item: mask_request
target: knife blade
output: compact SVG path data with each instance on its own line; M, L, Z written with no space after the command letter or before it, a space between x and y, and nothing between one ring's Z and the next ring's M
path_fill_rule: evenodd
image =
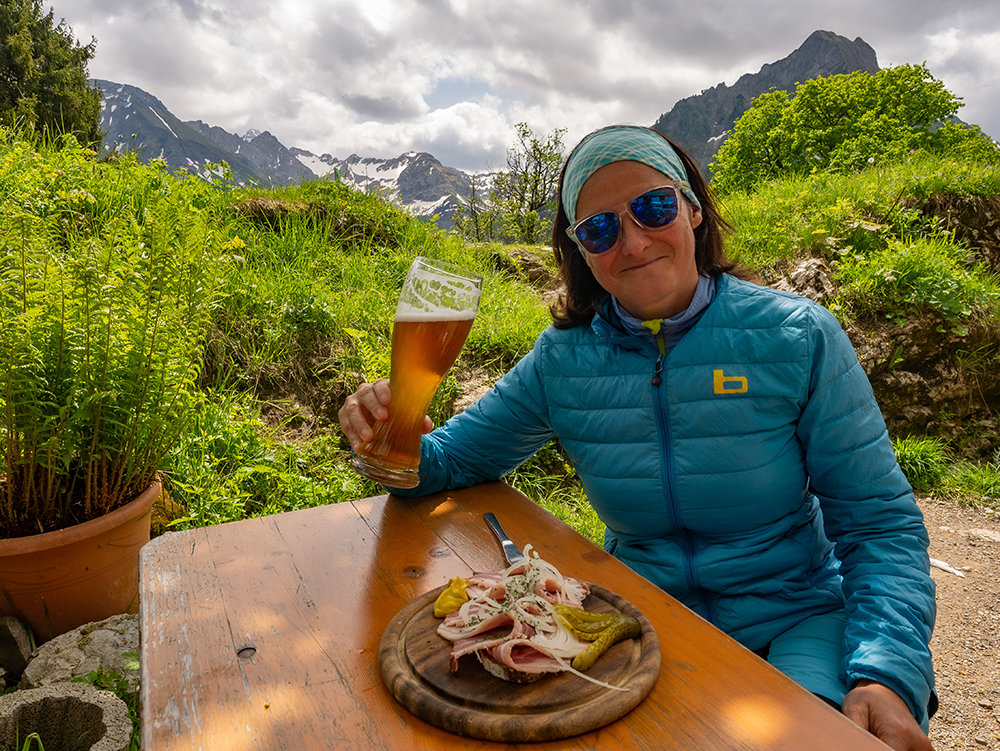
M496 517L493 513L484 513L483 516L489 526L500 541L506 558L509 564L514 564L524 559L523 553L521 551L506 534Z

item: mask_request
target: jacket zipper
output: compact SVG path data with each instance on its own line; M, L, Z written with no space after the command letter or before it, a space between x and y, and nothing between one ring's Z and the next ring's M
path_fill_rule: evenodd
M701 587L694 561L696 546L693 533L683 525L678 505L672 451L670 440L670 426L669 416L662 386L662 372L666 355L662 334L656 332L658 352L652 380L656 421L659 434L660 458L664 482L664 494L667 507L672 522L681 535L684 560L685 578L688 585L697 595L702 605L705 618L714 625L718 625L713 603L705 590Z

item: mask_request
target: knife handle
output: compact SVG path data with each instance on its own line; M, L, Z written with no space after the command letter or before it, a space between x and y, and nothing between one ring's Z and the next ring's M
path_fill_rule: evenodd
M512 564L516 561L524 558L523 553L513 542L505 532L494 514L490 512L482 514L485 520L500 541L508 562Z

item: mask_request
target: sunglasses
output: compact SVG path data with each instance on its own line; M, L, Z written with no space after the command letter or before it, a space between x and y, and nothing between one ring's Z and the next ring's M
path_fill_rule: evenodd
M651 230L660 229L669 225L676 219L679 209L678 197L674 186L668 185L650 190L635 198L619 210L596 213L583 219L567 229L567 234L581 250L591 254L600 254L615 248L621 238L621 215L627 213L641 227Z

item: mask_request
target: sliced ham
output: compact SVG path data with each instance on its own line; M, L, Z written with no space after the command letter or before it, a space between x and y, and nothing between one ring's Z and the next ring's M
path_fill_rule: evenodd
M586 584L563 576L550 564L531 554L531 546L525 546L525 561L511 566L501 574L477 574L470 578L466 591L470 598L458 611L448 615L438 629L439 635L453 642L450 664L452 672L458 671L459 657L474 653L492 674L517 682L526 682L546 673L568 670L570 661L587 645L560 624L552 609L554 603L580 608L589 591Z

